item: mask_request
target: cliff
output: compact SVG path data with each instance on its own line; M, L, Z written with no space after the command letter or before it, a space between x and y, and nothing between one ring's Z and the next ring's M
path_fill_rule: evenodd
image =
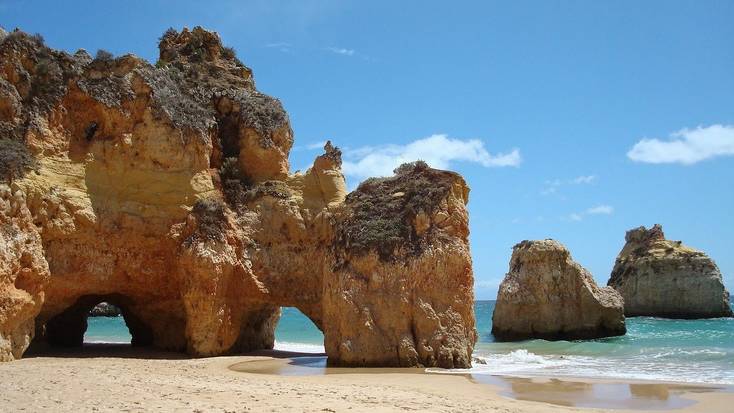
M680 241L666 240L662 226L656 224L651 228L639 227L626 232L625 243L617 258L608 284L620 292L625 301L625 315L630 316L653 316L673 318L697 318L732 317L732 310L730 306L729 295L724 286L721 274L715 262L704 253L685 245Z
M492 334L499 340L508 341L538 338L553 340L591 339L625 334L626 330L622 296L610 287L598 287L590 273L572 259L570 253L563 245L553 240L524 241L514 246L508 273L500 285L493 315Z
M20 357L32 338L58 345L81 345L89 310L103 300L120 308L136 345L152 345L200 356L224 354L271 347L281 306L299 307L324 333L329 362L335 365L468 367L476 336L473 313L472 270L468 244L467 185L458 174L431 169L421 163L406 165L392 178L367 181L348 196L341 168L341 152L330 143L306 173L290 174L288 159L294 136L281 102L256 90L252 73L214 33L198 29L166 32L159 42L160 57L155 66L133 55L116 57L101 51L93 58L82 49L72 55L46 47L41 38L16 31L0 37L0 154L9 166L1 171L0 240L0 351L4 360Z

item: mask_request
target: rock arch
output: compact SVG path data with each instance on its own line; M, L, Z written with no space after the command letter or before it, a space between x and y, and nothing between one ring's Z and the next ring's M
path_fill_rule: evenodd
M88 328L87 320L93 307L101 302L107 302L119 308L132 337L131 346L147 346L153 344L153 331L147 324L130 309L131 300L124 296L117 294L108 295L85 295L76 300L73 305L59 313L45 320L46 314L37 317L37 323L36 340L44 341L53 346L82 346L84 339L84 334Z
M469 367L476 336L473 311L473 277L468 244L467 185L458 174L432 169L421 162L400 167L392 178L370 179L348 195L341 167L341 152L329 143L306 172L289 173L288 156L294 137L281 102L256 91L250 70L223 48L217 34L199 28L167 32L160 41L160 61L154 66L134 56L92 60L83 50L72 56L49 48L21 31L0 38L0 106L11 108L2 112L1 125L35 157L39 167L8 185L0 183L0 360L20 358L36 329L50 339L77 343L79 333L61 335L58 327L78 323L81 310L99 298L119 301L136 330L136 342L205 357L271 347L280 306L296 306L323 331L331 365ZM86 132L92 123L97 125L92 137Z

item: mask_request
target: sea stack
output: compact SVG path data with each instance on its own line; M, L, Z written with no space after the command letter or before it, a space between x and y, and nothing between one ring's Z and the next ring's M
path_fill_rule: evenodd
M514 246L508 273L500 286L493 316L492 334L500 341L511 341L535 338L558 340L587 339L623 335L626 331L622 297L612 288L598 286L589 272L573 260L569 251L556 240L523 241Z
M625 315L630 316L649 316L690 319L703 318L728 317L733 316L728 294L724 286L721 274L715 262L704 253L675 241L665 239L662 226L658 224L649 229L642 226L628 231L625 237L626 243L617 258L608 285L616 289L623 296L625 303Z
M89 312L89 316L98 317L116 317L121 315L120 308L112 304L106 302L102 302L91 308L93 309Z

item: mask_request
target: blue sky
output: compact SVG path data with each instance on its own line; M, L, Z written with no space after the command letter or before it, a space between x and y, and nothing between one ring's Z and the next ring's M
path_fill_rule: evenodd
M218 33L254 71L258 89L281 99L290 115L297 142L291 156L292 169L307 168L320 150L313 147L328 138L344 149L350 188L367 174L388 172L396 162L420 156L436 166L460 171L471 185L471 235L478 299L493 298L507 268L512 246L523 239L555 238L568 246L574 257L605 285L627 228L662 223L667 236L708 252L720 266L729 290L734 289L734 11L734 1L512 1L441 2L423 1L261 1L144 1L114 2L0 1L0 25L41 33L51 47L69 50L104 48L116 54L131 52L154 61L157 57L157 39L166 28L201 25Z

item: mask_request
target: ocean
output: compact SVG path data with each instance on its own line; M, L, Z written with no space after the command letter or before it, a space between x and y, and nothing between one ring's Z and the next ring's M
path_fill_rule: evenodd
M479 339L474 354L477 361L470 370L442 371L486 375L576 377L643 380L734 385L734 318L695 320L674 320L649 317L627 318L627 335L619 337L578 341L557 341L533 340L511 343L495 343L491 334L491 318L495 301L478 301L475 306ZM318 353L323 352L323 334L296 308L284 308L282 317L276 329L276 349ZM130 342L130 337L122 317L89 317L85 342Z

